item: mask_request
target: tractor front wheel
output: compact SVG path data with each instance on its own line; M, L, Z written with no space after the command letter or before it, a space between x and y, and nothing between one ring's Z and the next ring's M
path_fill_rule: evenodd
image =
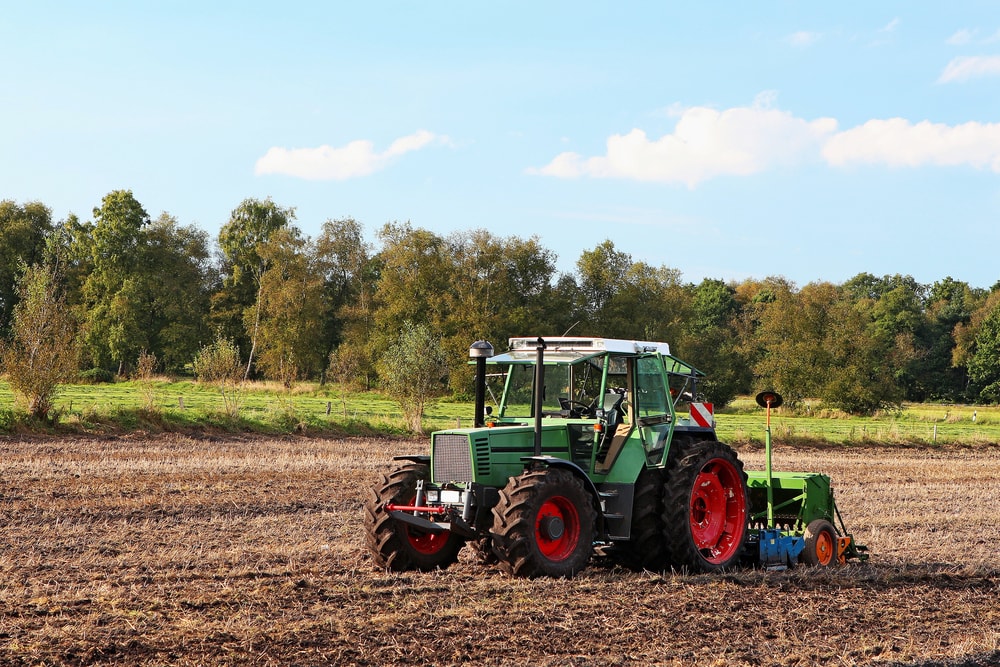
M555 468L531 470L510 479L500 493L500 500L493 509L494 519L492 534L493 547L501 568L509 574L520 577L570 577L587 565L593 549L596 515L593 502L583 483L567 470Z
M804 535L805 546L800 556L800 560L807 565L814 566L829 567L837 562L837 555L838 541L835 528L830 522L824 519L815 519L807 525Z
M438 533L421 530L394 520L385 508L387 504L410 505L415 500L417 480L429 480L429 470L426 464L408 463L387 474L383 474L379 483L372 490L365 508L365 522L366 544L377 565L395 571L419 570L426 571L447 567L456 561L465 540L448 531Z
M718 442L704 441L691 444L678 452L666 469L664 501L664 516L665 532L674 565L697 572L712 572L734 567L740 560L747 536L748 502L744 469L735 452L728 446Z

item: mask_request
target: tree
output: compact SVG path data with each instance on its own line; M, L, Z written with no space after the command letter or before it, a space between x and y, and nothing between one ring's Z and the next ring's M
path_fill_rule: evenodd
M754 374L758 379L760 389L772 389L782 394L791 403L820 395L823 379L829 376L831 368L831 355L824 343L827 329L831 324L829 317L830 308L839 296L837 287L829 283L812 283L797 293L790 290L775 293L773 300L759 310L759 324L755 332L756 344L765 352L754 362Z
M442 393L448 370L447 362L441 346L441 342L428 325L405 322L393 342L379 359L378 368L380 383L384 391L400 404L407 424L415 433L421 432L424 409L430 399Z
M18 302L13 311L12 337L10 343L0 343L0 361L14 392L26 405L28 412L37 419L48 418L58 386L71 380L77 372L77 349L75 343L75 323L59 292L56 277L49 267L35 265L25 270L18 284Z
M260 249L275 231L286 226L295 219L294 208L281 208L269 198L263 200L248 198L233 210L229 221L220 229L219 244L224 260L224 270L228 272L224 286L239 295L232 310L238 311L238 319L248 322L249 349L244 377L248 378L256 357L261 315L261 297L263 277L269 267L269 261L260 255Z
M11 200L1 200L0 205L0 337L5 337L8 333L11 315L17 303L18 295L18 281L24 268L42 261L47 236L52 232L51 212L49 208L37 201L19 205Z
M708 375L699 385L699 389L706 398L720 407L729 403L741 392L749 392L752 380L747 362L739 351L739 342L735 326L740 312L735 289L720 280L705 279L694 288L690 314L684 326L684 333L680 342L683 359Z
M139 351L149 348L149 295L141 275L143 269L141 251L143 230L149 223L149 216L130 191L118 190L103 197L102 206L94 209L94 223L79 242L88 244L92 269L82 286L83 306L80 313L85 325L87 347L94 362L102 367L116 362L120 375L129 360L137 358Z
M369 389L374 378L374 364L370 342L374 323L374 297L379 274L370 244L365 241L361 224L350 218L338 220L326 220L315 243L316 263L324 278L324 303L325 315L322 342L331 366L336 358L351 359L349 364L332 369L332 374L341 382L345 381L345 369L349 368L356 376L349 378L351 382L358 381Z
M583 251L576 263L578 294L580 301L576 308L581 315L586 314L586 318L578 333L588 335L598 335L610 337L625 337L624 329L628 323L621 320L621 308L615 307L615 301L622 288L622 280L632 266L631 256L626 253L616 250L612 241L606 240L590 251Z
M552 330L546 307L551 301L551 280L554 270L554 257L540 245L537 238L526 240L514 237L500 238L485 230L474 230L470 232L453 234L447 238L448 256L452 264L447 291L440 296L445 301L444 317L438 325L448 359L465 358L470 343L476 340L492 340L499 344L511 337L531 330L541 333ZM462 364L449 373L449 385L455 394L467 393L473 389L473 372L471 366Z
M155 355L165 370L174 371L182 369L192 358L203 342L211 338L208 316L211 292L218 282L218 274L210 261L209 240L205 232L193 226L181 226L170 214L164 213L144 230L140 255L143 259L140 271L149 309L147 321L149 352Z
M871 415L881 410L896 410L900 409L903 392L895 379L894 340L880 335L864 307L843 296L831 304L824 342L824 346L830 356L830 367L821 379L821 386L818 396L828 405L856 415Z
M978 399L995 403L1000 401L1000 299L991 298L991 307L978 327L974 342L974 351L968 361L968 372L974 387L978 392Z
M318 374L325 360L326 347L323 340L323 327L325 318L324 277L317 264L314 246L308 239L303 239L296 228L285 227L274 232L268 241L262 244L257 251L268 267L261 278L259 308L247 313L247 326L257 325L259 330L260 365L267 377L281 382L287 389L303 375ZM257 318L257 322L250 322L251 317Z
M911 369L924 392L925 398L937 400L961 401L973 398L967 394L968 376L964 364L955 363L955 355L961 330L970 323L973 313L986 299L986 291L973 289L966 283L947 277L932 285L926 301L925 323L920 332L919 346L924 354L911 365Z

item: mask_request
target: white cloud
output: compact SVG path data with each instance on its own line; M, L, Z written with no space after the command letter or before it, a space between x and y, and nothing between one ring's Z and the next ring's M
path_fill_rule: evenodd
M651 140L642 129L634 129L625 135L617 134L608 138L606 155L586 158L570 151L560 154L544 167L529 169L529 173L568 178L587 176L598 178L617 178L668 183L680 183L692 188L709 179L722 175L750 175L780 164L793 164L816 156L823 141L836 130L836 120L829 118L807 121L768 106L770 94L764 94L753 106L732 108L722 111L706 107L692 107L681 111L673 133Z
M805 47L810 46L818 41L821 37L820 33L805 31L798 31L788 36L787 40L792 46L799 47Z
M584 178L614 178L648 182L679 183L691 188L720 175L752 175L777 166L823 161L834 168L862 164L879 164L894 167L936 166L941 167L968 166L1000 173L1000 123L967 122L956 126L926 121L914 123L904 118L876 119L838 133L836 119L823 117L810 122L769 106L773 93L761 93L754 105L719 111L708 107L670 108L679 117L673 132L653 140L641 128L607 138L605 155L586 157L574 152L562 152L543 167L527 169L527 173L569 179Z
M894 32L898 27L900 23L900 20L897 16L887 23L884 27L879 30L879 32L884 33L890 33Z
M1000 56L980 56L952 58L939 78L938 83L960 82L979 77L1000 75Z
M822 151L823 156L832 166L844 166L854 163L865 163L912 167L927 165L948 166L968 165L979 168L987 167L1000 174L1000 124L969 122L954 126L924 121L915 124L901 117L884 120L871 120L862 125L837 134L828 141Z
M256 175L271 174L284 174L308 180L344 180L368 175L386 167L403 154L421 149L435 143L447 143L448 139L425 130L421 130L413 134L396 139L387 150L380 153L375 151L372 142L365 140L355 140L339 148L325 145L314 148L289 149L281 147L272 147L256 162L255 171Z
M955 46L959 46L966 45L972 42L975 32L968 29L960 29L950 36L946 41L947 44Z

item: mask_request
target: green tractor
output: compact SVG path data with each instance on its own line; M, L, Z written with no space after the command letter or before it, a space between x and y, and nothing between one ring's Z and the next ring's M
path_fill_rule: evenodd
M697 383L703 374L672 355L666 343L577 337L511 338L508 352L494 356L492 345L479 340L469 351L477 366L475 425L432 433L430 455L398 456L399 465L375 485L365 508L366 544L378 566L396 571L437 569L452 565L468 541L484 562L497 564L514 577L569 577L585 568L596 550L632 570L712 572L732 568L746 561L780 569L798 562L826 565L866 556L845 529L834 502L829 477L812 473L772 473L770 463L770 408L780 404L780 396L768 393L768 465L766 471L747 474L733 449L717 441L711 405L697 401ZM496 412L484 405L489 376L502 390Z

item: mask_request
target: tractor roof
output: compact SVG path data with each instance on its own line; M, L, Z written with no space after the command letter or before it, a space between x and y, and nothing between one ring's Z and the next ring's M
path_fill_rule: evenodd
M669 347L668 343L625 340L619 339L572 337L548 337L543 339L545 346L545 360L549 363L572 363L586 358L609 354L632 355L657 352L663 355L669 356ZM509 339L509 352L493 356L489 361L495 363L529 363L535 360L539 337L516 337Z
M602 338L568 337L548 337L540 339L544 341L546 351L570 351L602 353L606 352L630 354L657 352L664 354L670 354L668 343ZM510 350L536 350L540 337L515 337L509 339Z

